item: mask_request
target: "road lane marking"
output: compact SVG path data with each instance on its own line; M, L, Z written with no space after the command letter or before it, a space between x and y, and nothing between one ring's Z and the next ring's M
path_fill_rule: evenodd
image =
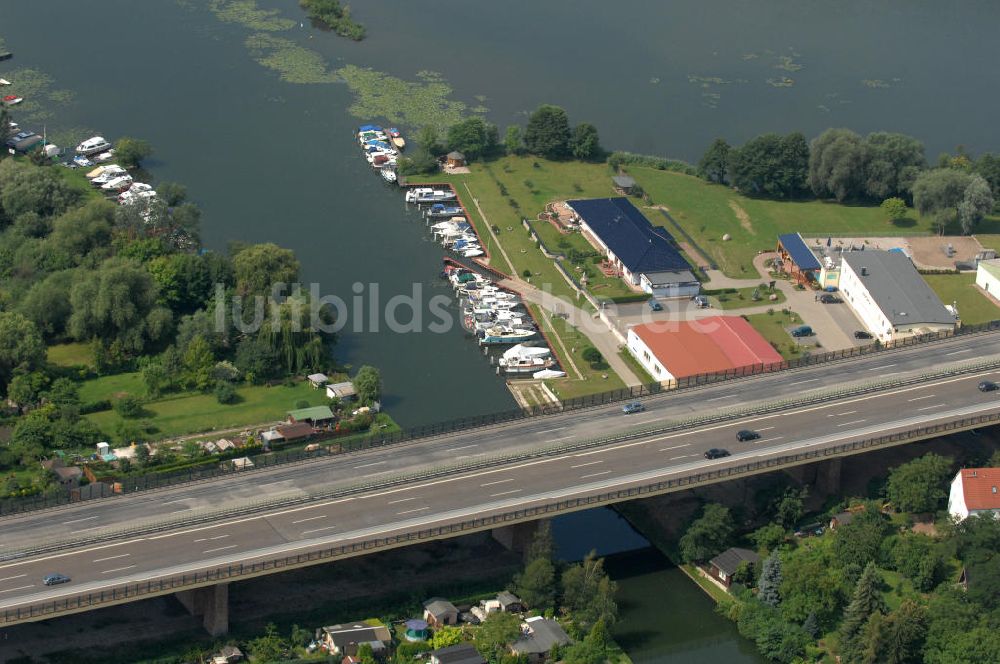
M775 441L780 440L784 438L784 436L775 436L775 437L764 439L760 439L756 441L754 441L755 444L764 443L769 443Z
M877 367L873 367L866 369L869 371L876 371L887 368L891 367L896 366L897 363L890 363L892 364L882 365ZM899 373L897 372L892 372L895 373Z
M377 498L402 492L422 489L441 484L515 470L581 455L570 453L543 459L529 461L513 466L483 470L479 472L438 479L411 486L393 488L365 495L354 495L337 498L317 504L294 507L276 512L251 515L219 523L196 526L173 532L150 536L143 536L130 540L105 544L85 549L57 553L47 556L0 564L0 569L4 569L87 553L96 550L130 543L175 537L267 518L273 518L287 514L318 509L356 500ZM868 394L841 401L837 405L842 406L846 404L893 396L959 382L965 382L986 376L997 375L997 370L987 370L978 373L966 374L926 384L905 387L875 394ZM707 431L732 427L732 422L712 426L689 429L684 431L619 445L596 451L600 452L617 451L631 447L684 436L702 435ZM744 423L782 417L787 413L768 414L746 419ZM797 414L830 408L829 403L796 410ZM775 454L776 450L768 450L749 458ZM665 474L674 474L680 470L670 470ZM803 444L802 447L808 447L812 444Z
M858 419L860 420L856 420L838 424L837 426L839 427L848 426L850 425L862 423L866 421L866 419Z
M261 488L278 484L285 483L293 481L292 479L287 479L285 480L275 481L263 484L257 485L257 488Z
M185 512L189 511L189 508L186 508L182 509L169 512L168 514L176 514Z
M226 546L215 548L203 551L204 554L212 553L230 549L235 548L239 545L230 545Z
M576 437L575 433L571 435L569 435L558 438L548 440L547 442L556 442Z
M310 521L325 518L328 516L326 515L320 515L318 516L310 517L290 522L293 525Z
M328 526L310 530L302 531L302 535L329 530L337 528L337 526Z
M802 380L794 382L787 383L789 386L807 383L811 382L815 382L820 380L820 378L812 378L810 379Z
M667 451L681 448L690 446L692 444L690 443L685 443L687 444L677 445L665 448L661 448L659 451L664 452L662 451Z
M480 446L477 444L470 444L466 445L457 447L449 448L444 451L451 452Z
M428 505L423 507L399 512L396 514L400 515L418 512L419 512L431 509Z
M739 395L734 394L730 394L728 395L727 395L706 399L707 402L722 400L730 398L734 398Z
M521 489L513 489L515 490L510 490L508 491L491 494L490 497L497 497L521 492L523 490Z
M165 502L161 503L163 505L167 505L179 503L184 502L188 500L191 500L191 498L181 498L183 499L179 499Z
M417 497L411 497L409 498L399 499L391 501L388 501L387 505L388 504L393 504L405 502L410 501L417 499Z
M855 410L850 410L852 411L846 411L842 413L830 414L827 415L827 417L837 417L844 416L857 413L859 411Z
M26 577L28 575L26 574L21 574L19 575L12 576L1 578L0 577L0 582L20 578Z
M585 479L593 477L595 477L603 475L609 474L613 471L607 470L609 471L606 471L580 476L580 479Z
M945 356L950 356L959 354L964 353L970 352L974 349L968 348L964 349L947 353L945 353Z
M96 559L91 562L95 563L102 562L109 560L117 559L127 557L132 555L129 553L122 554Z
M775 428L775 426L770 426L766 427L762 427L757 429L759 431L765 431L770 430Z
M504 479L480 484L481 487L491 486L493 485L505 483L515 481L515 478L507 478L509 479Z
M572 469L593 465L598 464L605 462L602 460L597 460L599 461L595 461L574 465L570 466L571 470Z
M940 403L933 405L916 409L917 412L937 408L939 408L948 405L944 403Z
M536 432L534 433L538 434L542 434L549 433L562 430L567 428L569 426L567 425L563 426Z
M908 402L918 401L935 397L936 395L932 394L931 395L927 395L908 399Z
M101 574L106 574L118 572L122 571L136 567L136 565L135 564L131 565L102 571Z
M0 593L4 593L13 592L26 589L33 587L34 587L35 584L30 584L32 585L28 585L20 587L10 589L0 590Z
M356 469L364 468L369 467L380 465L387 463L387 461L381 461L377 462L374 462L360 465L353 467Z
M63 521L63 525L69 525L75 523L91 520L99 518L97 515L87 517L75 519L64 522Z
M227 534L218 536L208 538L210 542L211 541L227 538L230 536Z
M690 455L684 455L673 457L667 460L673 461L674 460L680 459L697 456L698 455L692 454L688 454Z

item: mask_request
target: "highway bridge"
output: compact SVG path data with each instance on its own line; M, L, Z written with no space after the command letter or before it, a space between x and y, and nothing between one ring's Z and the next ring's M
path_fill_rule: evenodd
M643 399L645 411L626 416L618 404L550 415L358 452L6 517L0 520L0 624L16 624L175 592L192 611L203 613L210 632L225 632L227 582L438 538L491 529L501 529L559 514L846 455L1000 422L1000 392L980 392L981 380L1000 380L1000 333L984 333L864 356L855 359L702 386ZM48 587L41 580L50 573L66 574L73 581ZM755 441L737 442L736 431L750 428L761 434ZM726 448L732 456L706 460L706 450Z

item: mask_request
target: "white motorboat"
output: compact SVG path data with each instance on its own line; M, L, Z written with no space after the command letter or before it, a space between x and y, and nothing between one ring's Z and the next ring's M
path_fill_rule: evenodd
M439 203L455 200L457 195L454 192L445 190L431 190L416 195L412 201L419 205L423 205Z
M128 175L124 175L113 178L100 186L102 190L111 192L112 191L123 192L129 189L132 184L132 177Z
M550 357L517 355L510 358L502 357L498 360L498 364L503 371L508 374L525 374L529 373L533 374L539 371L549 369L555 365L555 361Z
M111 143L101 136L96 136L84 141L76 147L76 153L86 156L107 152L112 147Z
M431 193L435 190L431 188L420 187L416 187L407 190L404 197L406 202L412 203L416 202L418 196Z
M470 249L464 252L463 251L463 256L468 258L477 257L485 255L484 251L480 249Z
M503 358L511 359L518 356L543 357L551 356L551 349L545 346L535 346L523 344L519 344L509 349L503 353Z
M113 158L115 153L114 148L105 152L96 155L91 158L95 163L104 163L109 161Z
M129 190L119 195L118 200L119 205L129 205L141 202L147 202L157 197L157 193L155 190L141 191L133 193L134 185Z
M98 186L105 184L116 178L127 176L127 172L122 168L113 164L112 167L104 169L98 174L92 177L88 174L93 185Z
M380 172L383 179L387 182L391 183L395 183L398 179L395 170L388 168L382 168Z
M1 78L0 79L0 86L7 86L11 85L11 82L5 79Z
M542 379L561 378L566 376L566 373L562 371L550 369L545 369L532 374L532 378L542 380Z

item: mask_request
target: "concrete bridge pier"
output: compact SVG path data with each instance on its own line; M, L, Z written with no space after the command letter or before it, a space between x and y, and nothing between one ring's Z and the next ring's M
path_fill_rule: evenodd
M809 464L786 468L783 472L799 485L810 485L821 495L840 493L841 487L842 457L834 457L829 459Z
M529 547L533 539L538 527L538 521L527 521L492 529L491 536L505 548L516 553L526 554Z
M228 583L221 583L216 585L176 592L175 596L192 616L203 616L203 625L211 636L220 636L228 633L228 617L229 613L228 600Z

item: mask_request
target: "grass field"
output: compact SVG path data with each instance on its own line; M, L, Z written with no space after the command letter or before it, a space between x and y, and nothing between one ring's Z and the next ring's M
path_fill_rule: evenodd
M788 326L802 324L802 318L796 313L791 311L787 314L777 309L771 314L766 313L747 315L748 322L769 342L777 349L784 359L793 359L801 356L801 350L786 330Z
M529 309L553 343L553 352L560 358L564 357L563 346L567 349L584 378L580 380L570 366L560 367L568 374L565 378L546 381L547 385L557 397L563 400L623 388L625 384L612 368L600 369L592 369L582 356L583 351L592 345L588 338L579 330L560 318L543 317L537 305L529 304ZM562 343L552 338L554 334Z
M292 387L280 386L245 386L236 389L241 399L237 404L221 405L212 394L186 393L148 402L143 407L149 414L141 420L148 421L156 430L155 439L258 424L283 419L287 411L296 407L297 402L305 401L312 405L321 405L327 402L324 391L315 389L304 381ZM84 382L80 395L84 402L111 397L118 393L126 392L136 395L144 394L137 374L122 374ZM112 434L121 418L111 410L87 415L106 434Z
M93 359L91 349L89 344L77 342L49 346L47 349L47 360L52 364L65 367L80 366L91 366Z
M776 300L768 300L771 294L765 289L759 289L759 300L754 301L752 296L757 287L738 288L736 293L727 293L710 296L710 300L715 307L723 310L736 309L750 307L776 306L786 301L785 293L776 288L773 294L777 296Z
M726 186L711 184L697 178L677 173L633 166L629 172L650 196L653 204L665 206L674 218L721 269L726 274L732 277L743 277L756 274L752 266L752 260L759 250L774 250L778 233L790 233L868 236L884 236L926 234L931 232L931 221L911 211L911 217L895 223L888 221L878 207L847 205L818 201L773 201L744 197ZM979 228L985 233L1000 231L1000 217L992 216L983 221ZM732 239L725 242L721 238L728 233ZM656 215L649 215L650 219L657 223Z
M957 308L962 322L969 325L1000 319L1000 309L983 293L975 286L975 273L961 274L923 275L925 280L946 305L957 301Z

